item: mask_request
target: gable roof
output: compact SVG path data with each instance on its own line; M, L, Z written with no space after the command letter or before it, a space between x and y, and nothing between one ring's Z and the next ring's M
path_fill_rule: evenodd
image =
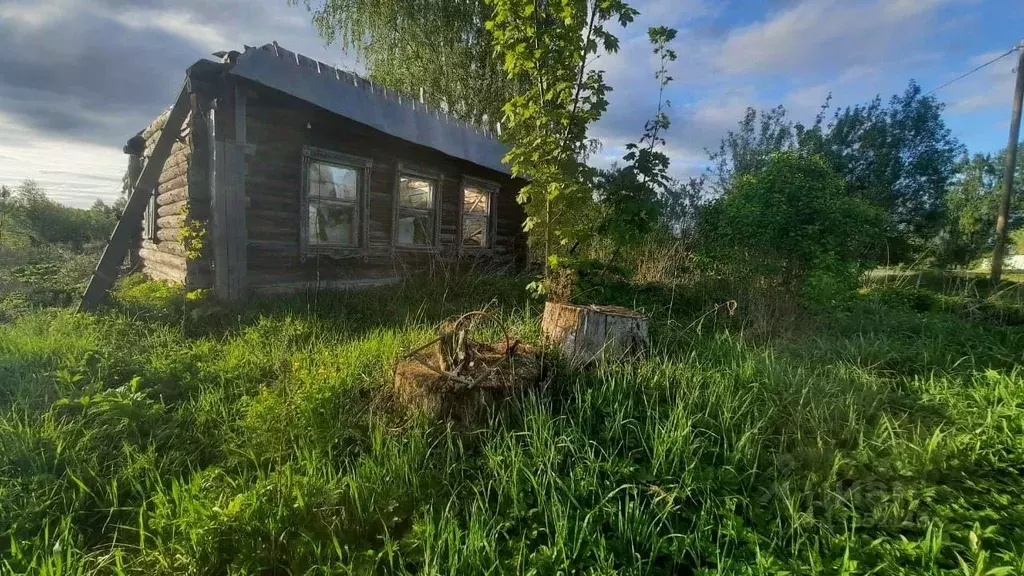
M508 149L491 134L436 109L432 109L415 100L373 84L360 77L285 49L274 43L259 47L248 47L235 58L229 74L272 88L393 136L505 174L510 174L510 169L502 160Z

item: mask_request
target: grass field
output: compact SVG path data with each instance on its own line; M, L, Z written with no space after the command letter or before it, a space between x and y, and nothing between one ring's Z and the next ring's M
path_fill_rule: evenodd
M473 431L411 418L386 400L392 364L401 352L429 338L437 320L491 302L522 339L536 340L538 311L516 279L476 278L448 288L422 283L356 293L264 301L240 314L205 310L160 285L130 281L120 286L113 309L92 316L51 308L20 314L0 327L0 533L0 574L218 574L451 573L614 574L1024 574L1024 328L1017 326L1012 292L999 292L994 312L976 313L969 298L925 286L877 285L828 306L745 298L730 316L726 290L645 287L625 301L652 314L655 351L645 361L578 372L557 366L546 388L507 406Z

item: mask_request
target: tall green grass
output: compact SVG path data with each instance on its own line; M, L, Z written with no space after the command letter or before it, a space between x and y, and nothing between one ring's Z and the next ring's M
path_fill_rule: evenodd
M0 573L43 574L627 573L632 574L1024 574L1024 329L983 323L946 311L920 311L871 294L829 308L807 310L774 332L754 300L743 300L733 316L706 292L683 287L637 289L627 302L652 313L656 349L644 361L580 371L557 365L545 387L495 411L473 431L415 419L387 400L392 364L403 351L429 338L436 322L452 313L489 305L525 340L536 340L538 310L515 279L476 278L448 288L424 282L356 293L307 295L262 301L247 309L195 315L182 296L147 282L123 284L113 308L93 317L52 309L25 314L0 330Z

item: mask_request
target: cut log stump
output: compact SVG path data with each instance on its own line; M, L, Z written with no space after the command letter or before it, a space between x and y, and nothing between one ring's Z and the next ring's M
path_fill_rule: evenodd
M542 331L547 344L559 347L572 364L588 364L602 360L619 361L628 356L643 354L649 347L648 318L639 312L616 306L581 306L550 301L546 303L542 323Z
M542 377L541 354L530 346L516 342L511 349L503 343L495 346L477 343L472 345L471 360L457 376L441 373L438 362L441 357L437 344L433 344L398 361L395 370L395 399L410 412L432 419L446 418L461 425L476 426L490 409L536 386Z

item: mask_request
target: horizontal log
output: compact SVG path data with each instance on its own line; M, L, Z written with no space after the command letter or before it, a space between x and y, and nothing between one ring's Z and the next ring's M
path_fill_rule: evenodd
M181 188L187 188L188 184L187 174L182 174L165 182L160 183L157 188L157 193L161 194Z
M156 199L157 204L161 206L165 206L188 199L188 187L186 186L172 191L159 194Z
M169 115L169 109L161 114L156 118L143 130L142 137L147 140L158 138L159 134L166 122Z
M186 215L171 215L169 216L165 216L158 218L157 225L159 229L178 228L184 227L186 218Z
M290 176L282 174L279 172L273 173L250 170L245 180L247 192L251 190L250 195L263 194L274 196L297 196L301 185L300 175L297 173Z
M139 255L141 259L147 262L155 262L167 267L185 269L187 265L187 261L184 257L157 250L143 248L139 250Z
M179 139L173 142L169 158L174 156L184 150L188 150L192 147L188 137L184 137L179 135ZM147 141L147 147L145 153L145 157L150 157L159 135L158 133L152 140Z
M159 216L168 216L182 214L186 214L188 207L188 200L183 200L181 201L175 202L165 205L159 207L157 212Z
M165 229L158 229L157 234L157 238L162 241L169 242L180 242L180 236L181 228L167 228Z
M164 241L157 243L147 240L142 243L143 249L171 254L184 258L187 255L183 245L179 242L175 241Z
M175 164L165 166L158 180L158 185L164 184L189 173L189 163L187 159L188 154L183 154L187 158Z
M142 259L142 270L153 279L168 281L177 284L184 284L187 277L186 269L182 268L177 268L165 265L159 262Z

